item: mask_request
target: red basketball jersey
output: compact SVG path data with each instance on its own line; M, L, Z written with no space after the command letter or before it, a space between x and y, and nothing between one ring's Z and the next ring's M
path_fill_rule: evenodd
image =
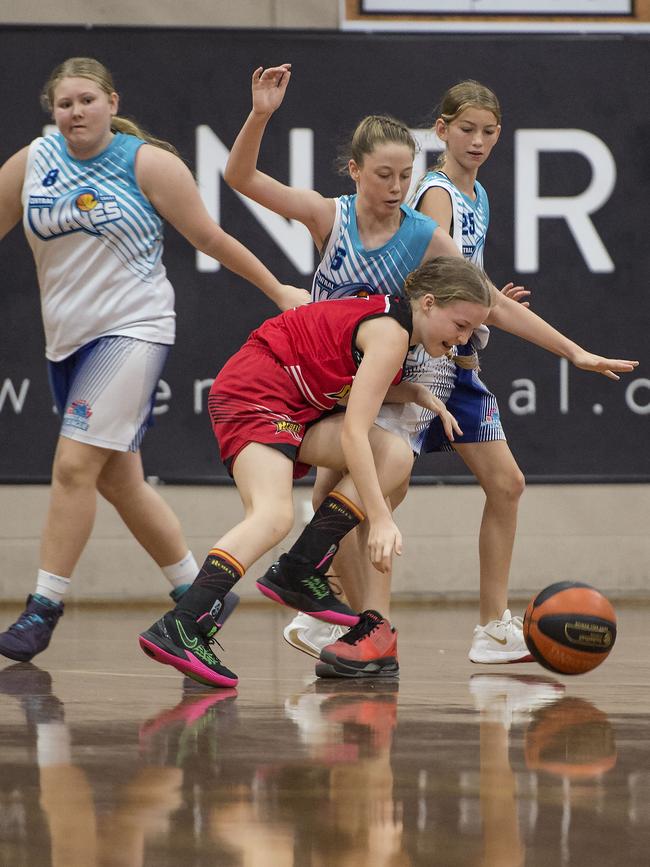
M289 374L308 403L323 411L329 410L348 395L363 353L355 346L358 326L365 320L386 315L395 319L408 333L410 339L412 332L412 315L410 302L401 296L375 296L338 299L335 303L317 302L293 309L265 322L249 336L248 343L264 347L278 360ZM402 377L402 367L397 372L392 384L398 384Z

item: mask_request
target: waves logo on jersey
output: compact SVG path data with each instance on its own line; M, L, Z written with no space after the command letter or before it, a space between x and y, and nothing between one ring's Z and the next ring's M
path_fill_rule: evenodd
M316 275L316 283L318 287L318 300L332 300L341 298L358 297L368 297L372 295L380 294L378 289L370 284L358 282L351 282L333 285L330 280L326 283L321 279L321 275Z
M122 212L115 196L100 194L96 189L89 187L82 187L58 197L31 195L28 204L28 217L30 226L36 235L45 241L81 230L94 235L100 235L101 226L120 220Z

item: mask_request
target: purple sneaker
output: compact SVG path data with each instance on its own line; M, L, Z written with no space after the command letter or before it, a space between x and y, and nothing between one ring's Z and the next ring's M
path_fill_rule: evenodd
M16 622L10 626L6 632L0 634L0 654L17 661L24 662L30 661L34 656L46 649L50 642L53 631L64 612L64 603L56 603L38 594L30 594L26 601L26 607Z

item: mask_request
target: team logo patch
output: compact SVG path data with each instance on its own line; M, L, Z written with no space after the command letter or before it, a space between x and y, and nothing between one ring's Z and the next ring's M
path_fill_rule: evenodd
M485 418L485 423L489 425L498 425L500 422L500 414L497 408L493 407L487 411Z
M92 410L88 402L84 400L75 400L66 408L63 423L66 425L71 426L87 432L89 425L89 420L92 415Z
M301 442L302 425L298 423L286 420L279 419L272 421L276 429L276 433L288 433L299 442Z
M115 196L102 194L92 187L82 187L67 193L59 197L38 195L30 196L28 204L28 221L34 233L44 241L79 231L83 231L93 235L100 235L103 226L121 219L123 215Z

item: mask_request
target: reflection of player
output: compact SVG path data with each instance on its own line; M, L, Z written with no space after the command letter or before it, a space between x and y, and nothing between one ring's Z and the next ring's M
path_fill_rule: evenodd
M511 725L528 720L535 709L555 702L564 690L564 685L548 677L493 675L474 675L469 681L469 688L480 715L480 800L483 855L481 862L486 867L521 867L525 860L525 852L518 827L516 780L509 761L509 732Z
M28 727L34 732L40 789L40 805L47 821L52 864L64 867L96 867L117 863L131 867L143 867L146 838L167 829L169 817L181 804L182 771L175 767L141 768L120 788L116 804L112 811L97 815L92 788L84 771L72 763L70 733L65 721L64 705L53 692L51 674L31 664L17 664L0 671L0 692L14 696L22 705ZM42 851L40 838L38 859L34 858L23 863L50 863L50 857ZM119 862L116 856L116 841L119 841ZM33 828L33 817L28 830Z
M0 636L0 654L25 662L46 648L63 611L63 600L76 565L92 531L98 490L117 510L131 532L160 567L172 585L176 600L198 572L175 515L159 494L145 482L140 452L141 442L150 423L157 382L175 336L174 292L162 263L163 218L168 220L191 244L265 291L282 308L302 302L306 292L281 285L256 258L209 217L190 171L170 145L147 134L134 123L117 116L119 99L107 68L92 58L71 58L55 69L44 89L43 101L59 129L15 153L0 169L0 239L21 220L37 266L50 381L62 424L52 470L52 486L35 591L18 621Z
M394 800L391 755L393 735L397 721L398 680L388 680L370 684L357 681L318 681L288 704L286 712L299 729L302 742L309 752L309 759L296 757L290 761L276 761L258 768L254 782L255 804L225 805L214 814L214 826L220 837L235 850L248 856L246 863L264 864L264 848L274 842L258 820L261 813L275 829L283 847L272 862L280 865L289 844L291 853L286 864L321 864L336 867L403 867L411 863L402 846L403 828L402 805ZM314 821L315 797L318 804L318 820Z

